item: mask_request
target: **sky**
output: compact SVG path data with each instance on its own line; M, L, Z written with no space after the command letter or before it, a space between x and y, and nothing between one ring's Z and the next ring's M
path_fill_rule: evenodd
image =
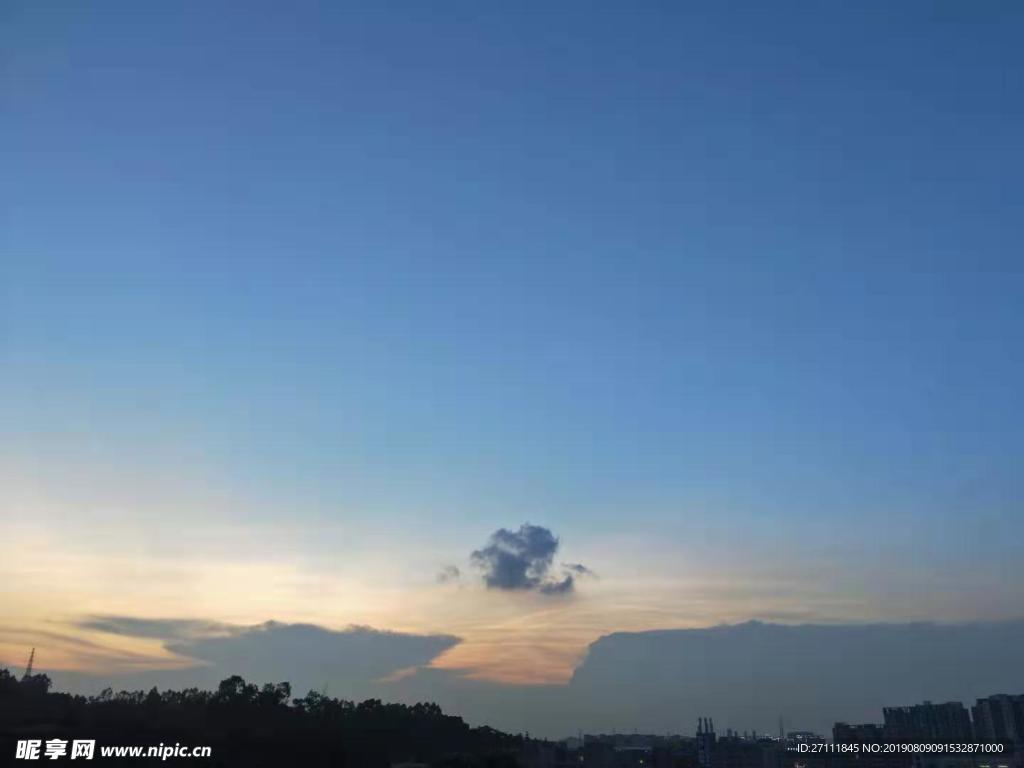
M505 686L567 684L593 642L612 632L716 626L756 619L783 623L968 622L1024 617L1024 407L1024 188L1023 9L1016 3L262 3L13 2L0 7L0 626L0 661L19 668L34 644L43 669L97 675L195 665L170 633L109 631L109 620L192 621L190 632L215 636L269 621L447 637L411 666Z

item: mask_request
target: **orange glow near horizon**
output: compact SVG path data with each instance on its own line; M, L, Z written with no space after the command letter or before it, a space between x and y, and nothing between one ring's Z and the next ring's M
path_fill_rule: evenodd
M708 626L760 618L785 622L945 618L978 618L955 614L956 599L900 603L897 596L875 596L872 601L794 572L776 582L753 570L725 572L690 562L687 572L672 549L650 544L643 573L616 542L592 544L581 559L599 565L600 577L580 579L575 595L553 596L486 589L474 576L465 574L457 584L436 584L428 557L405 570L383 568L381 563L404 562L397 549L349 548L342 557L314 557L299 547L283 546L292 530L195 514L153 545L149 521L121 517L88 519L71 525L65 510L20 508L19 514L0 517L0 539L20 544L9 548L0 564L0 662L19 672L32 645L40 648L39 668L106 674L147 669L178 669L203 664L203 660L172 653L161 638L130 637L81 628L83 617L109 615L154 619L195 619L248 628L265 622L308 623L339 631L353 624L404 633L454 635L461 641L429 662L429 666L472 679L519 685L559 685L567 683L592 642L611 632ZM346 533L323 527L317 543L330 553L346 544ZM173 533L186 543L177 548L165 546ZM394 670L391 676L409 675L408 670Z

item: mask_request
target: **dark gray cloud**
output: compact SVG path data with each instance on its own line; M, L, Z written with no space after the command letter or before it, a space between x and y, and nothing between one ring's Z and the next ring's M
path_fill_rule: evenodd
M419 635L376 630L368 627L353 626L339 631L308 624L287 624L271 621L225 636L217 636L167 643L167 649L175 653L199 659L220 669L241 668L243 676L259 676L262 670L275 670L273 677L321 686L324 679L347 678L352 686L361 686L403 670L424 665L460 642L459 638L449 635Z
M771 731L782 714L787 724L828 734L833 722L879 722L883 707L931 701L969 701L1004 690L1024 690L1024 620L1020 621L955 624L813 624L785 625L755 622L710 628L620 632L604 636L590 645L568 688L569 709L578 720L595 730L642 725L655 732L690 724L705 710L733 728Z
M514 532L503 528L492 534L487 546L473 552L470 559L482 573L484 581L489 589L533 591L548 595L563 595L572 592L575 582L573 573L590 572L583 565L566 566L561 579L551 574L553 559L559 547L559 540L549 529L527 523Z
M461 580L461 571L456 565L445 565L439 572L436 578L437 582L441 584L456 583Z
M381 682L400 672L420 668L462 641L453 635L423 635L384 631L359 625L337 631L310 624L289 624L272 621L250 626L189 619L148 619L124 616L88 616L73 624L77 627L116 635L162 639L165 650L196 663L184 669L145 669L143 664L122 664L126 674L115 676L106 671L98 677L107 684L136 688L178 686L216 686L218 681L235 673L259 682L289 680L298 694L330 684L335 695L352 698L379 696ZM90 690L89 674L60 674L61 679L75 680L77 690ZM150 667L160 661L149 657Z

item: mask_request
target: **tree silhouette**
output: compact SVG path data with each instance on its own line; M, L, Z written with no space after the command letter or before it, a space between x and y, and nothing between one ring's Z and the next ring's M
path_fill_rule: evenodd
M193 688L181 690L114 691L108 687L91 698L50 692L51 680L45 675L35 675L19 680L8 671L0 668L0 755L14 755L14 743L20 738L94 739L98 745L144 745L175 744L212 747L210 760L189 758L189 765L243 766L337 766L341 768L380 768L405 761L435 765L504 768L516 765L525 740L488 728L470 728L461 718L445 714L435 703L394 704L372 699L359 703L330 697L315 691L293 701L290 683L250 684L238 675L223 680L213 692ZM97 751L96 762L104 762Z

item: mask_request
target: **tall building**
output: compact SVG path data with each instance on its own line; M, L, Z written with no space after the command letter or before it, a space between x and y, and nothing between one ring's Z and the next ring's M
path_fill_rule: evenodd
M978 699L972 710L976 740L982 742L1005 742L1024 743L1024 694L1018 695L997 694L983 699Z
M973 740L973 736L970 715L961 702L949 702L941 704L936 704L926 701L924 703L907 707L883 708L886 741L909 743L952 743L969 742Z

